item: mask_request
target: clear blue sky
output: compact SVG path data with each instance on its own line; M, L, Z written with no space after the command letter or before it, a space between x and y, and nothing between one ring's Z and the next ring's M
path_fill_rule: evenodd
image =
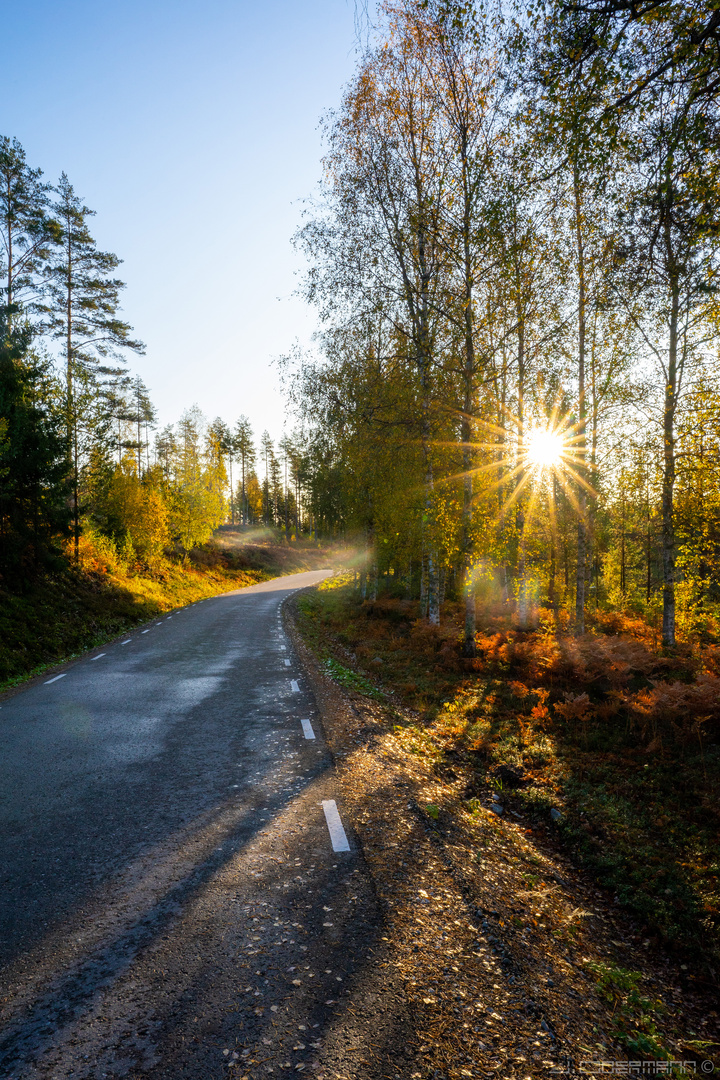
M335 106L355 64L354 0L111 0L25 0L3 6L2 27L5 93L0 108L0 133L19 138L30 162L54 182L64 169L77 191L97 214L91 223L99 245L123 258L123 315L147 345L147 356L131 359L131 367L145 379L163 423L175 421L184 409L196 402L210 418L219 414L229 421L246 412L258 433L266 426L276 438L282 433L284 408L271 359L289 350L295 339L308 343L315 317L293 294L301 261L289 242L300 219L301 200L312 193L320 177L321 140L317 125L322 112Z

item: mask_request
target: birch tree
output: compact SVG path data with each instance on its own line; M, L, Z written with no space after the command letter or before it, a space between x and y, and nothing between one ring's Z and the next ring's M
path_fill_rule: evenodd
M447 258L442 239L442 208L448 182L449 147L439 120L437 99L426 79L421 53L427 45L425 28L401 11L392 11L387 44L368 56L329 129L330 150L326 162L326 216L310 224L302 238L315 259L316 271L310 281L309 296L319 301L328 314L346 304L364 317L375 311L391 321L408 363L408 378L417 383L419 403L417 423L423 461L424 509L423 577L427 584L427 613L431 625L440 622L439 562L432 527L434 509L433 416L443 280L447 273Z

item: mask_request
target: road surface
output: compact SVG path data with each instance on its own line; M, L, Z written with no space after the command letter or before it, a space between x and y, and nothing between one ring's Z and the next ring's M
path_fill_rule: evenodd
M383 930L370 879L333 789L332 766L309 689L283 629L281 602L296 590L321 581L324 571L277 579L190 605L70 664L0 702L0 1075L10 1080L128 1078L205 1080L305 1073L317 1077L405 1076L402 1058L379 1074L366 1057L369 1042L383 1059L403 1037L403 1007L372 961Z

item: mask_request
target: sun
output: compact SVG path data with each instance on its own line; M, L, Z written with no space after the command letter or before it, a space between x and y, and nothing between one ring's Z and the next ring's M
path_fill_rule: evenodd
M557 467L561 462L565 448L563 436L559 432L544 428L534 428L529 433L527 447L527 456L529 463L540 469L551 469Z

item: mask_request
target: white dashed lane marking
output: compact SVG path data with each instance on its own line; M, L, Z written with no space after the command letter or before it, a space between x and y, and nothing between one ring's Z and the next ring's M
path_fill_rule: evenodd
M50 679L45 682L45 685L48 685L64 677L65 677L66 673L62 673Z
M291 687L293 692L295 692L299 693L299 686L297 681L295 680L291 680Z
M132 639L128 639L122 642L121 641L121 645L125 645L131 642Z
M347 838L336 804L335 800L324 800L322 804L331 841L332 847L334 852L351 851Z
M90 659L93 661L97 660L105 656L107 654L103 653L101 653Z
M305 739L315 740L315 735L311 723L309 719L302 719L301 723Z
M284 665L287 667L289 667L291 666L290 661L291 660L285 659L284 661Z
M150 629L146 629L141 632L142 634L146 634L146 633L150 632Z

